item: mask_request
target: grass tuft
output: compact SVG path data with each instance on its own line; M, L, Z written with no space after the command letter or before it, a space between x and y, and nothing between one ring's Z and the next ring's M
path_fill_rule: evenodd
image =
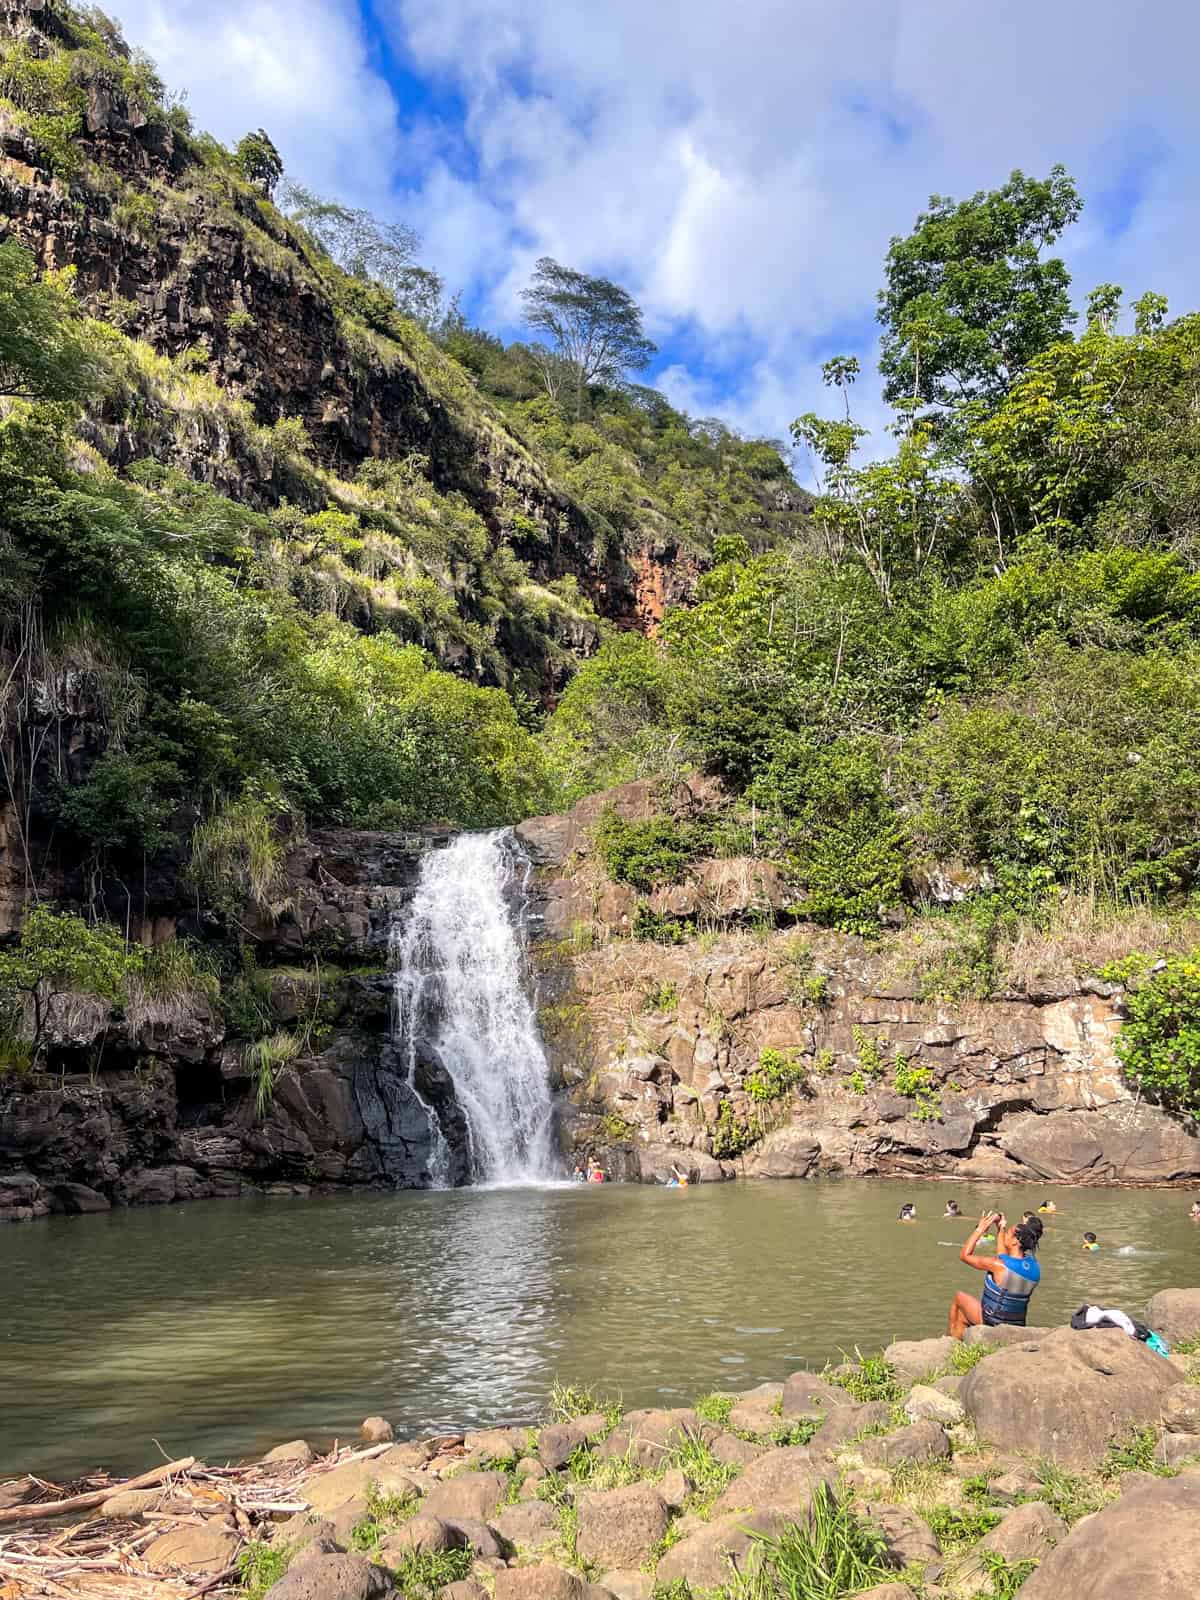
M759 1558L744 1571L735 1574L727 1590L730 1600L840 1600L888 1580L895 1572L888 1564L884 1536L857 1517L849 1503L838 1501L828 1489L815 1494L808 1522L792 1526L774 1538L751 1534Z

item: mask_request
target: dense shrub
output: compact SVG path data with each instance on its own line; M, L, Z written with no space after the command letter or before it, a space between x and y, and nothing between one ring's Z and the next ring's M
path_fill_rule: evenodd
M1188 956L1169 958L1158 970L1139 980L1127 998L1128 1016L1114 1046L1128 1076L1142 1092L1168 1108L1194 1116L1200 1115L1200 950Z

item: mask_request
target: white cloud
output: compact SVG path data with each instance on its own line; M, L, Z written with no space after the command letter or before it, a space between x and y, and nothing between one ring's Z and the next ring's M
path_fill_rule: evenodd
M197 126L230 143L252 128L265 127L279 148L290 171L318 189L368 203L387 196L400 143L393 95L370 63L355 0L118 0L119 14L128 40L150 52L171 89L185 89Z
M520 289L539 253L620 278L643 302L653 334L670 353L664 386L699 410L723 410L741 426L779 436L797 411L823 404L818 367L835 345L871 358L874 302L889 236L907 230L932 191L961 195L999 183L1015 165L1040 174L1061 159L1077 177L1092 208L1064 246L1081 295L1099 280L1160 289L1186 308L1200 239L1199 102L1191 83L1200 39L1200 9L1188 0L1145 0L1134 15L1123 0L859 0L853 7L812 0L372 0L398 58L438 92L437 113L396 98L374 65L357 0L123 0L128 35L157 57L169 82L188 87L198 122L229 139L260 123L273 134L292 170L317 186L407 217L426 235L426 257L495 324L517 324ZM859 409L880 416L868 379L862 379ZM462 101L462 120L447 121L447 95Z

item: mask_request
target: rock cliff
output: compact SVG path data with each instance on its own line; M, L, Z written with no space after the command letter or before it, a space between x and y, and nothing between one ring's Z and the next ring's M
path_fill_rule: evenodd
M662 1179L673 1162L706 1179L735 1176L800 1177L821 1172L1100 1183L1167 1184L1200 1178L1200 1139L1162 1110L1138 1101L1123 1078L1112 1044L1122 1019L1121 989L1093 977L1067 978L1034 992L1007 992L985 1002L923 1000L920 983L900 975L887 947L813 928L775 926L788 892L778 865L753 859L697 862L682 881L645 897L657 915L692 921L691 938L667 945L630 937L640 898L629 886L608 881L589 844L595 823L606 808L636 820L661 806L652 784L637 784L585 800L569 816L531 821L518 830L538 863L543 1028L575 1109L572 1135L579 1151L603 1151L616 1172L647 1181ZM706 798L699 790L674 800L685 808Z

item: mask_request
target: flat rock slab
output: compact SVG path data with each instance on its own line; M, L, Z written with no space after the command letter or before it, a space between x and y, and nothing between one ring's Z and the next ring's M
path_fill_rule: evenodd
M969 1345L981 1344L995 1347L1019 1345L1040 1340L1054 1330L1048 1327L1020 1327L1009 1325L986 1326L982 1324L968 1327L964 1332L962 1343Z
M735 1571L745 1570L748 1561L756 1558L757 1541L752 1537L755 1533L774 1536L793 1519L785 1514L759 1510L716 1516L666 1552L658 1564L655 1577L660 1584L683 1578L695 1592L725 1587ZM505 1600L497 1587L497 1600Z
M842 1387L819 1375L803 1372L792 1373L783 1386L782 1399L782 1415L787 1418L809 1417L820 1418L832 1411L855 1404L851 1395Z
M318 1557L293 1568L267 1591L266 1600L378 1600L392 1592L390 1577L386 1571L359 1555L333 1554Z
M149 1567L158 1572L181 1571L205 1575L213 1575L224 1570L232 1562L239 1543L238 1537L228 1526L214 1518L199 1526L181 1526L170 1530L153 1541L144 1552L142 1558Z
M1093 1466L1111 1444L1137 1428L1157 1424L1165 1393L1176 1385L1178 1375L1167 1361L1118 1330L1074 1331L1066 1328L1054 1330L1033 1345L1003 1350L981 1362L965 1379L959 1397L982 1438L1004 1449L1040 1454L1071 1470Z
M948 1365L956 1342L948 1336L944 1336L914 1341L895 1341L884 1350L885 1359L894 1367L898 1376L906 1382L912 1382Z
M1189 1475L1139 1484L1095 1515L1084 1520L1045 1557L1021 1589L1021 1600L1131 1600L1189 1600L1200 1593L1200 1475Z
M576 1502L578 1524L577 1549L581 1560L615 1568L638 1567L648 1561L656 1545L666 1531L669 1519L668 1508L661 1495L649 1484L640 1483L613 1490L580 1495Z

